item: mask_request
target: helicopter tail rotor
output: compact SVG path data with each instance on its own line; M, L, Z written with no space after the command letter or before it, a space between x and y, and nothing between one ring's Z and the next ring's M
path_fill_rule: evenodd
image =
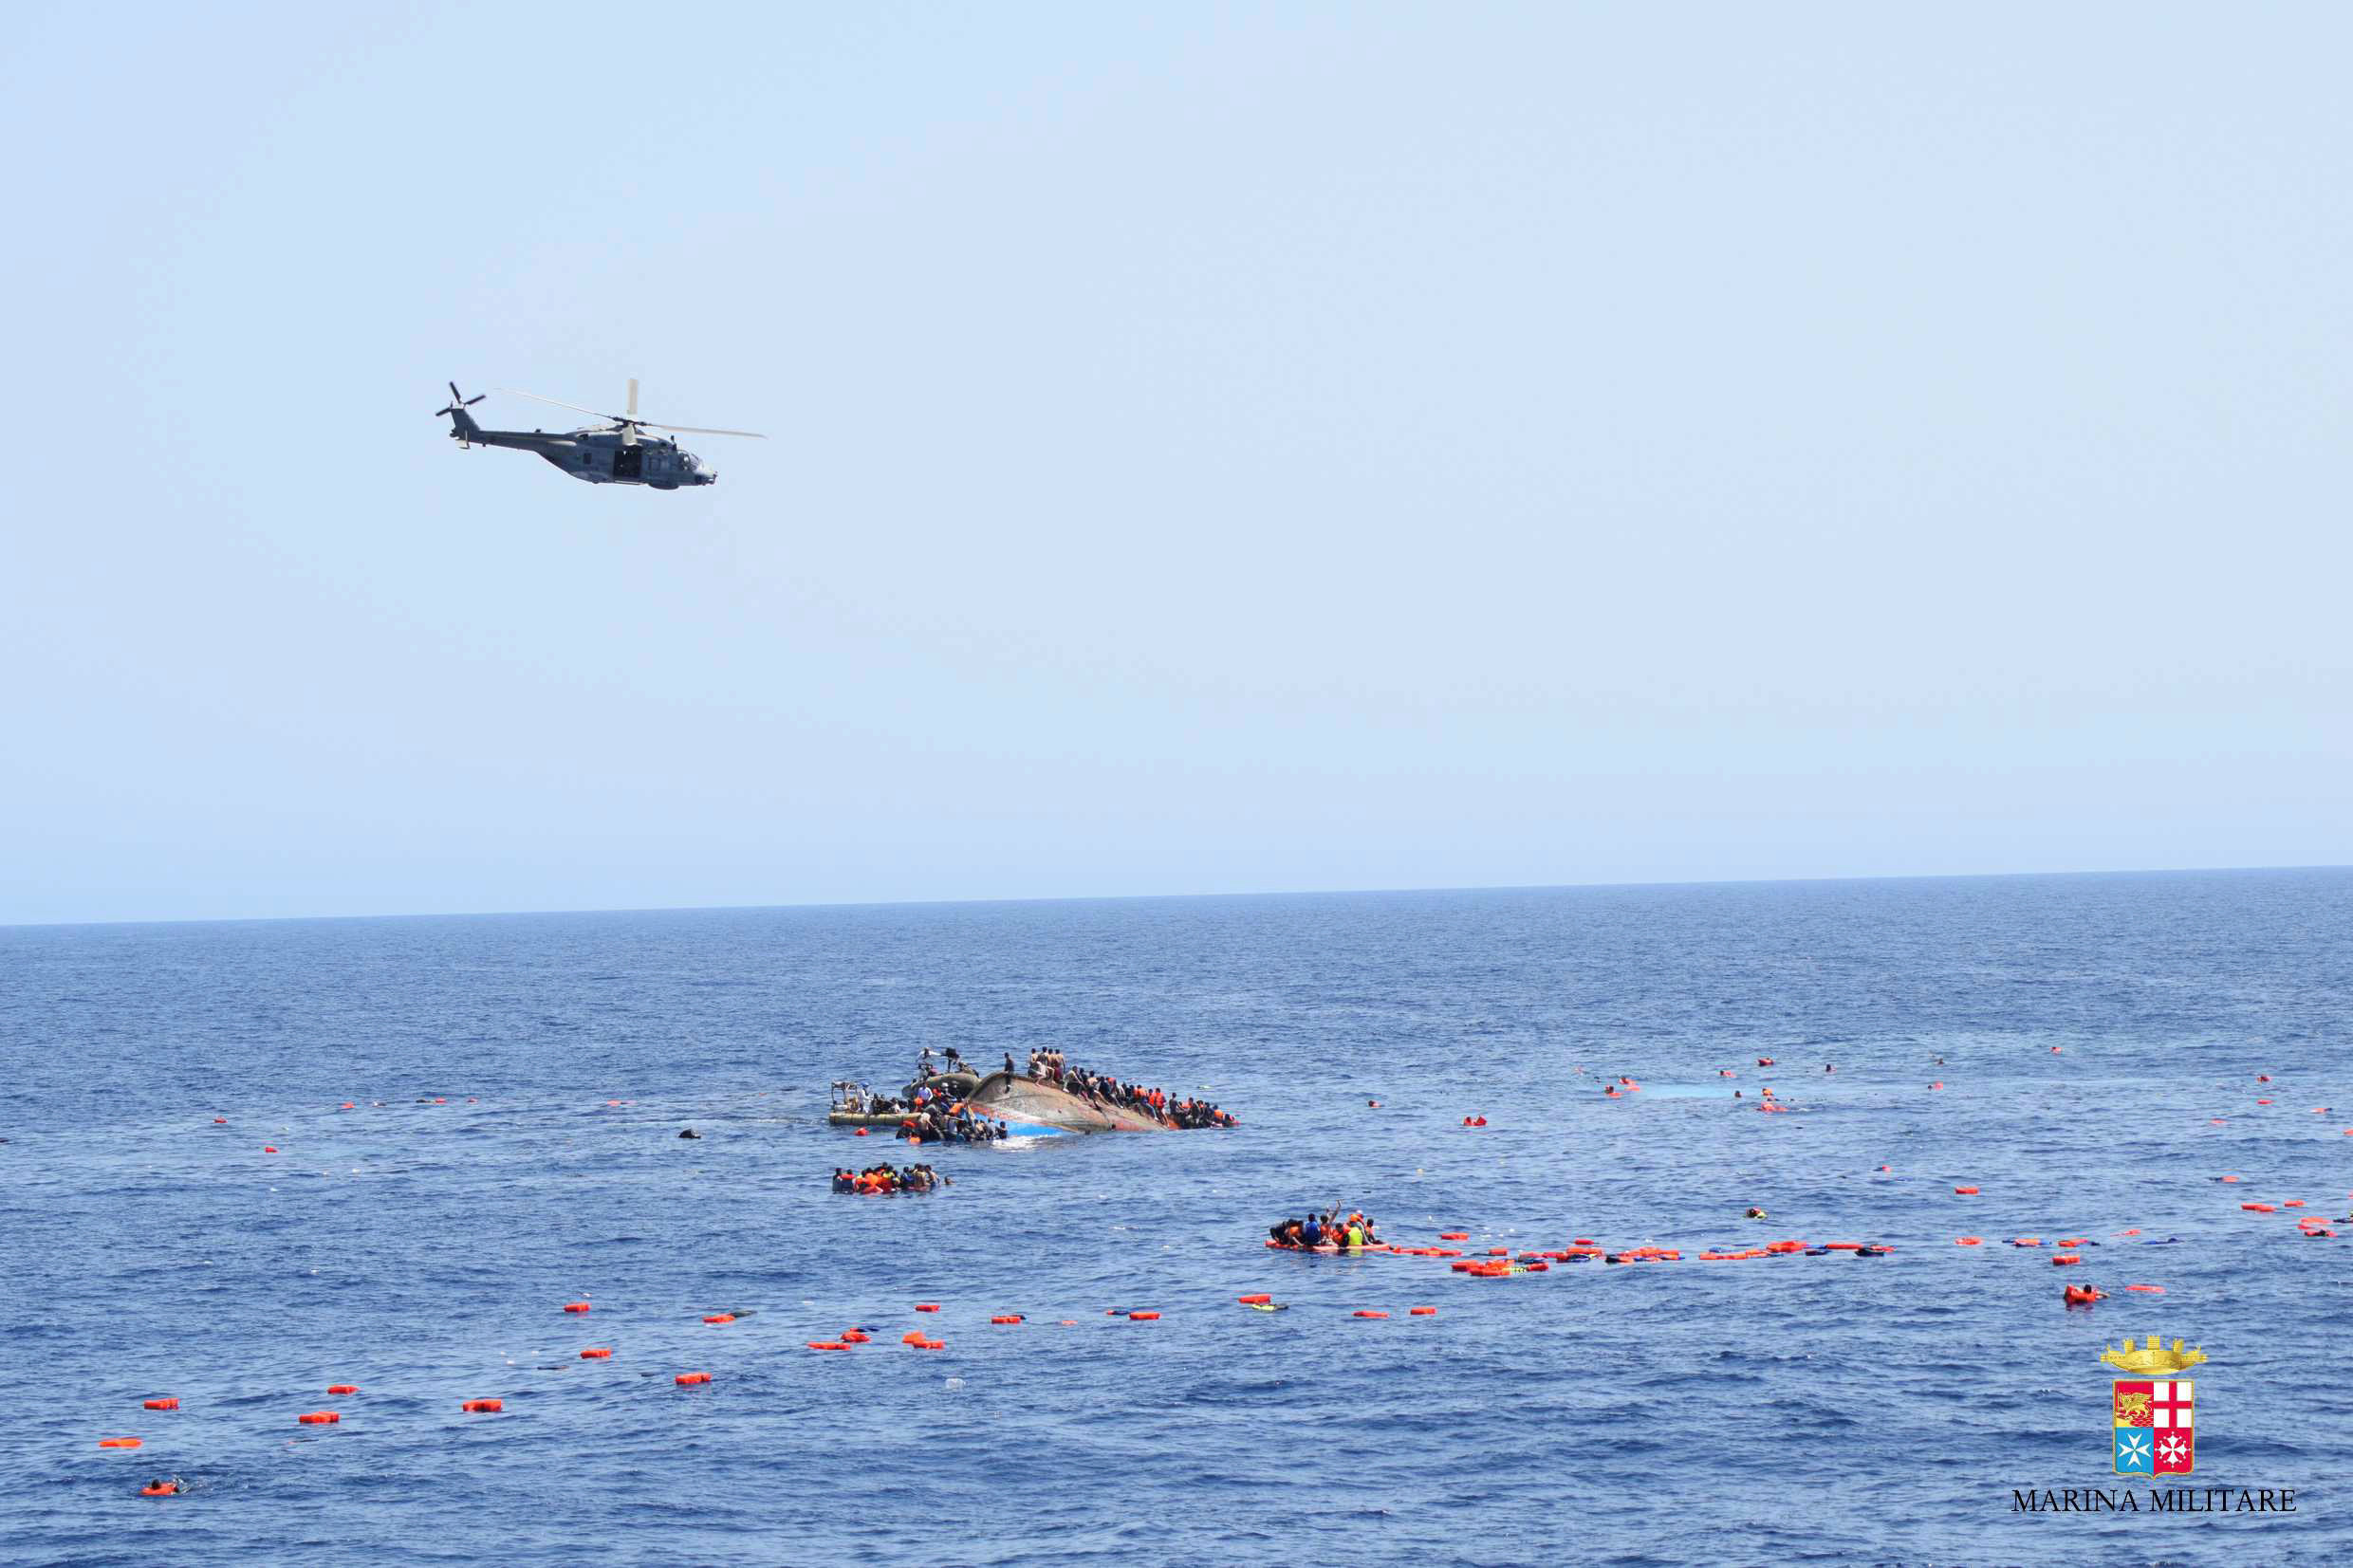
M454 381L450 383L451 401L449 405L435 412L437 415L451 415L454 421L451 434L463 448L471 445L469 437L479 433L480 428L466 411L472 404L480 402L488 395L479 393L472 398L463 397Z

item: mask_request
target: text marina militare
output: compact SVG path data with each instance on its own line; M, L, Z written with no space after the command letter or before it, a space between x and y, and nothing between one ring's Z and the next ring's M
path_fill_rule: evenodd
M2181 1487L2147 1488L2147 1503L2131 1487L2085 1487L2048 1489L2011 1489L2012 1512L2120 1512L2202 1513L2248 1512L2290 1513L2296 1511L2294 1487L2251 1489L2212 1486L2199 1488Z

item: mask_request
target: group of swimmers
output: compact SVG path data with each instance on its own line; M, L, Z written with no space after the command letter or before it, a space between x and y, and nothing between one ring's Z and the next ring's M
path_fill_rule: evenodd
M837 1168L833 1172L832 1190L837 1193L854 1193L862 1195L885 1195L901 1192L929 1192L936 1187L950 1184L950 1179L940 1176L928 1165L915 1165L900 1170L886 1162L859 1171Z
M1287 1219L1269 1227L1269 1237L1277 1246L1288 1248L1313 1248L1326 1245L1354 1249L1380 1243L1373 1221L1358 1210L1343 1215L1336 1205L1320 1215L1311 1213L1304 1219Z
M1189 1098L1172 1101L1164 1090L1129 1083L1079 1067L1070 1068L1060 1050L1034 1049L1029 1052L1027 1076L1033 1079L1054 1083L1096 1103L1134 1111L1180 1130L1233 1126L1236 1118L1214 1104ZM1009 1054L1006 1068L1010 1071L1011 1060Z

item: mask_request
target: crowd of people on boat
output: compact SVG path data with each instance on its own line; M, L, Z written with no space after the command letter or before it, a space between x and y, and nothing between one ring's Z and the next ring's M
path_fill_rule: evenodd
M920 1083L937 1078L958 1074L969 1075L976 1079L984 1071L962 1060L957 1047L948 1046L936 1055L927 1043L920 1048L916 1073L916 1082ZM1010 1059L1007 1059L1009 1072Z
M1326 1245L1356 1247L1380 1245L1373 1221L1359 1210L1343 1214L1337 1205L1322 1213L1281 1221L1269 1227L1269 1235L1275 1246L1295 1249L1309 1249Z
M883 1118L896 1118L889 1134L920 1143L989 1143L1010 1135L1005 1123L973 1114L957 1086L936 1081L918 1082L908 1096L898 1097L868 1093L863 1086L847 1080L837 1081L835 1112L872 1119L877 1127L884 1126Z
M836 1080L834 1112L861 1117L898 1119L895 1134L919 1142L991 1142L1010 1135L1006 1124L973 1113L965 1098L981 1074L952 1045L936 1055L928 1044L920 1049L916 1079L903 1095L884 1095L849 1080ZM1194 1097L1172 1097L1162 1089L1127 1082L1067 1063L1062 1051L1038 1047L1028 1053L1027 1077L1058 1086L1096 1105L1139 1115L1177 1130L1233 1127L1237 1118L1215 1104ZM1017 1071L1014 1058L1009 1051L1003 1056L1003 1071L1010 1077Z
M850 1115L879 1116L905 1114L914 1108L911 1098L869 1091L865 1085L848 1080L837 1080L834 1085L836 1100L832 1110Z
M860 1171L835 1168L832 1178L832 1190L836 1193L853 1193L861 1195L886 1195L903 1192L918 1193L932 1191L936 1187L950 1184L950 1179L940 1176L929 1165L915 1165L900 1169L886 1162Z
M990 1143L1010 1135L1005 1123L973 1115L966 1103L918 1089L917 1105L899 1123L897 1135L919 1143Z
M1189 1098L1172 1100L1163 1089L1122 1082L1082 1067L1070 1067L1060 1050L1031 1049L1026 1075L1035 1080L1051 1082L1098 1104L1121 1108L1157 1119L1166 1125L1182 1130L1233 1126L1236 1118L1212 1103ZM1006 1060L1008 1072L1012 1071L1010 1053Z

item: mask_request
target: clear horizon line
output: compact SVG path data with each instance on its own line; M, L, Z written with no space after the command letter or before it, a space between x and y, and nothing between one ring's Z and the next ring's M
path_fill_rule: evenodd
M1659 879L1325 888L880 899L818 899L780 902L382 912L247 915L206 915L50 921L0 921L0 931L143 925L232 924L337 920L506 918L578 914L646 914L811 909L862 909L947 907L969 905L1337 896L1374 896L1401 894L1480 893L1907 881L1939 881L2353 870L2353 865L2315 864L2212 865L1737 877L1683 877Z

